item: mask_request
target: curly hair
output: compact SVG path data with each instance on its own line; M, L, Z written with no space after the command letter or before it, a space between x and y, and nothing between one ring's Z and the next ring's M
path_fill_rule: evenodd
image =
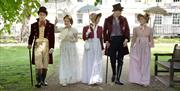
M146 24L147 22L148 24L150 17L148 13L143 14L145 15L141 14L139 14L138 13L137 18L139 21L140 17L142 17L146 20Z
M67 19L71 20L70 21L71 26L73 24L73 20L71 16L69 15L65 15L63 19L64 21L66 17Z

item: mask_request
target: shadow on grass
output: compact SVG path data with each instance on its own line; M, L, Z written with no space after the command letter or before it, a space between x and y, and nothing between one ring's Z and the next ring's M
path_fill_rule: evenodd
M31 86L30 74L29 63L29 58L28 49L25 47L17 47L13 46L15 47L0 47L0 91L31 91L34 87L35 86ZM56 53L54 53L54 57L58 58L58 59L54 59L54 63L53 65L49 65L49 67L48 76L51 75L54 69L54 64L59 64L58 63L59 56L58 52ZM35 69L33 64L33 75L34 85L35 83Z

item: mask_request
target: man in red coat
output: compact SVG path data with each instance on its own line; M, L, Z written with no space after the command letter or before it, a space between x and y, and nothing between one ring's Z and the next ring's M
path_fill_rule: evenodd
M104 37L104 41L106 44L106 49L107 55L111 56L110 57L112 70L113 75L112 76L112 82L115 82L115 84L122 85L124 84L121 82L120 83L120 79L123 63L123 59L124 55L128 54L129 52L127 45L127 41L128 43L130 39L129 38L130 35L128 23L126 18L121 15L123 8L120 3L113 5L113 14L105 19L104 25L104 29L103 33ZM116 63L117 61L118 65L116 67Z
M31 25L31 31L28 42L28 47L30 50L33 46L33 53L32 60L32 64L35 64L36 70L36 76L37 84L35 85L38 89L39 88L42 86L47 86L47 82L46 84L45 80L47 72L48 64L52 64L53 62L53 58L52 54L54 49L54 40L55 42L54 35L54 25L52 24L47 20L46 21L46 17L48 13L45 7L40 7L38 13L39 17L36 22Z

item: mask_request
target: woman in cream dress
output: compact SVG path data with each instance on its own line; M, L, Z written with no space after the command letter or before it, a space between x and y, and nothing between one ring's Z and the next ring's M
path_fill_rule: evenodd
M90 18L92 22L90 25L84 27L83 30L83 39L84 41L88 41L89 44L89 48L87 48L85 47L83 58L83 61L82 82L89 85L93 85L102 83L103 80L102 75L102 65L103 61L102 57L103 55L102 53L103 47L102 32L103 30L101 26L98 26L99 21L101 16L101 13L97 14L93 13L90 16Z
M80 82L81 76L80 78L81 73L80 68L80 64L81 64L79 60L77 50L76 43L78 40L78 31L74 28L70 26L73 24L73 20L72 20L71 16L67 15L63 18L65 26L66 27L60 28L56 31L59 32L60 32L60 37L61 41L60 46L60 58L59 75L59 80L61 85L64 86L68 85L69 84Z
M129 71L129 80L131 83L135 83L144 86L148 86L150 83L150 61L151 55L150 50L154 45L153 36L153 32L152 28L148 27L147 24L149 19L149 15L147 14L144 15L140 14L137 17L138 21L140 22L140 26L134 28L133 30L133 34L131 46L130 58Z

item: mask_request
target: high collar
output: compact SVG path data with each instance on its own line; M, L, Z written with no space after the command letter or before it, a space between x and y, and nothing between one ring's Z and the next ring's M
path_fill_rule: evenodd
M49 22L46 18L45 21L46 23L50 23ZM39 22L39 18L35 19L38 21L36 22Z
M90 26L93 27L97 26L98 25L94 23L90 23Z

